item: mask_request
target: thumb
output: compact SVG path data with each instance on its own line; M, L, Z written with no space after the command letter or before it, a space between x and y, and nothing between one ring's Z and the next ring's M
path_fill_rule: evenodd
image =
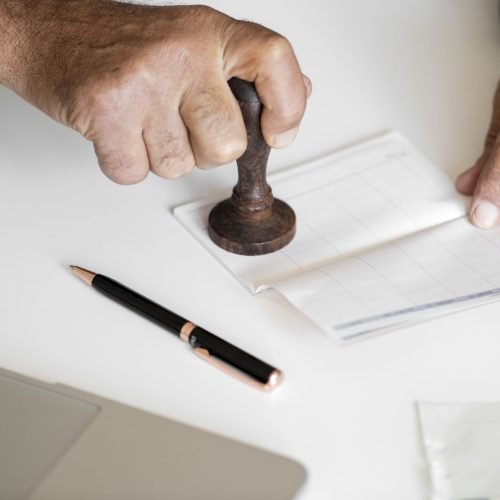
M481 228L491 228L500 223L500 134L499 134L490 154L479 175L474 193L472 202L469 213L471 221L477 226Z

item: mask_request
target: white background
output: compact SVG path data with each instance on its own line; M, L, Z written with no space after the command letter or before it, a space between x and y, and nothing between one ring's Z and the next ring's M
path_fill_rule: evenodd
M299 500L420 499L426 496L425 472L420 456L414 401L419 399L444 401L493 400L500 398L499 303L390 334L348 347L338 347L275 294L254 298L223 270L178 224L170 213L173 207L230 186L236 181L234 165L211 172L197 172L175 183L152 176L136 187L114 186L99 173L90 143L50 120L5 89L0 89L0 366L52 382L57 381L165 415L294 457L306 465L310 476ZM271 169L282 168L390 129L399 129L439 165L454 175L469 165L480 152L491 112L491 97L500 74L497 5L494 1L473 2L462 0L380 1L218 0L209 4L234 16L254 20L285 34L293 43L304 71L313 79L314 91L299 139L287 150L271 154ZM75 263L110 275L286 371L286 383L272 395L262 394L224 376L192 355L187 347L155 326L99 296L71 275L66 266Z

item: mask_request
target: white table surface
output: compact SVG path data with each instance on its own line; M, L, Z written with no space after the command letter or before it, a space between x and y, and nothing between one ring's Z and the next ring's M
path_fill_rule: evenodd
M60 382L279 452L302 461L310 473L299 500L361 499L406 500L426 498L427 487L419 446L414 401L419 400L453 401L492 400L500 398L499 328L500 304L494 304L375 338L349 347L338 347L275 293L253 298L178 225L171 212L173 207L233 185L236 171L232 165L210 172L198 172L175 182L151 176L139 186L115 186L100 174L90 144L75 133L56 124L6 90L0 88L0 366L51 382ZM496 2L456 0L385 1L263 0L241 1L219 0L208 3L234 16L259 21L290 37L305 71L314 81L314 92L301 133L294 145L271 156L271 170L285 167L390 129L398 129L453 176L472 162L480 151L491 110L491 98L500 73ZM74 263L110 275L286 371L286 383L273 394L262 394L227 377L192 355L187 347L155 326L99 296L71 275L66 266Z

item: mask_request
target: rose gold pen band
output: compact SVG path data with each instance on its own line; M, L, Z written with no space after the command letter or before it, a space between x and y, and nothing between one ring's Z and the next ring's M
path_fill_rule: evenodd
M208 349L201 347L194 347L193 350L196 355L213 366L236 379L260 390L269 391L280 385L283 379L283 375L281 371L277 369L271 372L267 383L262 383L254 379L248 375L219 359L212 356ZM190 343L190 337L193 331L198 326L193 323L188 321L182 327L180 333L180 337L185 343Z

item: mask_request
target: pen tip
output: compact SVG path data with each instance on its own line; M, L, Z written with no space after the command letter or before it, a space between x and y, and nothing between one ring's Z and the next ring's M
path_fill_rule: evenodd
M96 273L74 265L70 265L70 267L76 276L77 276L88 284L91 285L93 280L96 275Z

